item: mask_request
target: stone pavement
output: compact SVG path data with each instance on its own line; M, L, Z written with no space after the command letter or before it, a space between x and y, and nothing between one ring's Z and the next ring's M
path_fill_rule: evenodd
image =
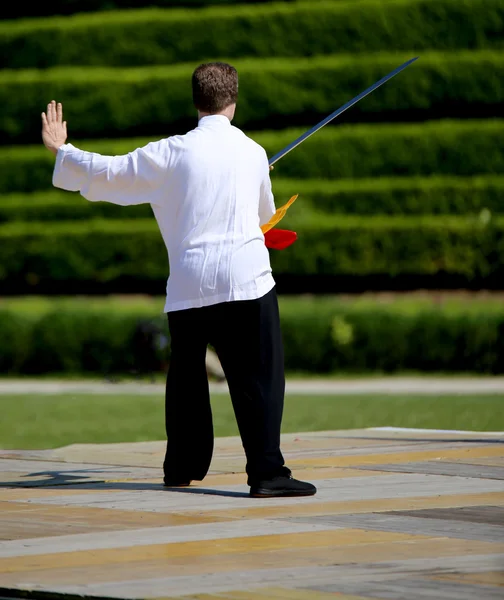
M349 379L307 379L287 378L286 389L287 394L325 395L370 394L398 394L433 395L450 394L457 395L504 394L504 377L422 377L380 377ZM0 394L51 394L62 393L135 394L153 394L160 395L164 394L164 383L147 383L131 381L115 383L85 380L78 381L35 379L22 378L24 379L0 379ZM228 393L227 382L210 384L212 393Z
M406 599L487 600L504 598L504 434L379 429L291 434L283 436L283 451L296 476L315 482L320 492L314 497L294 499L250 499L245 481L243 452L238 438L218 438L210 473L204 481L180 490L162 488L160 467L165 443L151 442L99 445L74 445L54 450L0 451L0 598L74 595L105 598L279 600Z

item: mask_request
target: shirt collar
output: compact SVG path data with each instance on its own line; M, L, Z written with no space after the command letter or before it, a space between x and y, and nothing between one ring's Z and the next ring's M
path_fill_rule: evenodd
M198 126L205 126L215 124L220 124L230 126L231 124L230 120L224 115L208 115L201 118L198 123Z

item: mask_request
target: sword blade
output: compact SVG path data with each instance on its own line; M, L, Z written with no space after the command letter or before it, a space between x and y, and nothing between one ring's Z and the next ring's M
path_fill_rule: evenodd
M414 57L395 69L387 75L362 92L354 98L343 105L301 136L292 142L286 147L275 155L269 160L270 167L309 137L363 98L371 93L407 67L420 57Z

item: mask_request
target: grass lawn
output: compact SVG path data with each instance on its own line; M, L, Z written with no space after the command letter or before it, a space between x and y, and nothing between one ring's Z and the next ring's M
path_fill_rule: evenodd
M74 395L62 395L0 395L0 448L32 449L57 447L75 443L128 442L165 439L163 397L151 396ZM351 396L290 396L286 398L283 426L283 432L327 430L388 426L486 431L504 431L504 395L464 396L409 396L405 397L371 395ZM213 395L212 400L216 436L238 435L229 397L225 395Z

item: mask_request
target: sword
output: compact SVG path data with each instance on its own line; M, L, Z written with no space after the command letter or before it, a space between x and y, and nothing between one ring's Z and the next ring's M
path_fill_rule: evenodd
M309 137L363 98L368 95L403 70L420 57L416 57L409 60L397 68L352 99L339 108L319 123L292 142L286 147L275 155L269 160L269 165L272 166L279 160Z

